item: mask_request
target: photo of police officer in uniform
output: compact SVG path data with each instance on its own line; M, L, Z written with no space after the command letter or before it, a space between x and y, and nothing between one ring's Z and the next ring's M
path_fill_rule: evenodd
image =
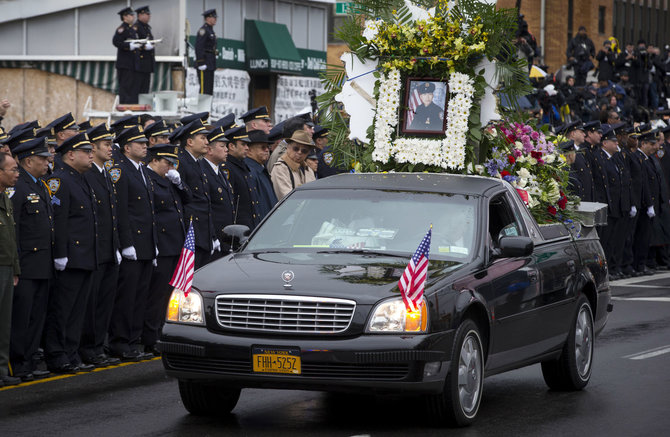
M409 133L414 132L443 134L445 130L445 120L446 106L447 86L446 82L425 80L409 78L407 84L407 89L405 107L408 108L405 114L403 126L403 133Z

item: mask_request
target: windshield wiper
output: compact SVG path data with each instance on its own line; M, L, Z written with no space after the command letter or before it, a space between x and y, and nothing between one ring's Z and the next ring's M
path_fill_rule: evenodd
M331 249L329 250L323 250L315 252L318 254L330 253L335 254L371 254L379 256L387 256L392 257L409 259L411 256L411 254L407 254L395 252L380 251L367 249Z

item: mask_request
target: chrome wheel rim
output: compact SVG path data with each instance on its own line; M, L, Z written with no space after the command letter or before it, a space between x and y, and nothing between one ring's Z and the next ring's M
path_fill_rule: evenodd
M480 344L476 335L471 331L465 338L460 351L458 370L458 391L460 404L465 414L469 415L476 412L477 407L481 393L482 377L482 356Z
M583 305L579 311L576 323L575 338L575 355L577 370L581 378L584 379L589 375L591 365L593 348L593 333L592 318L589 306Z

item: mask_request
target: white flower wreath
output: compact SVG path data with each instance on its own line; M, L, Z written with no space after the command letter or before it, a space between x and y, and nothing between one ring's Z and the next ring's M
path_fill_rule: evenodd
M447 110L447 126L444 139L410 138L397 138L392 142L393 133L398 123L398 111L400 99L401 79L398 69L394 69L380 79L379 96L376 107L373 159L386 164L391 156L399 163L421 164L461 170L465 166L465 150L470 110L474 93L474 80L467 75L460 73L453 73L449 79L449 91L451 95Z

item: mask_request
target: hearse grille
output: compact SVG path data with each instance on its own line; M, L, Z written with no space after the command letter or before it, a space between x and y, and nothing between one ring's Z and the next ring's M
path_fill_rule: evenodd
M354 314L356 303L351 300L302 296L264 295L221 295L216 298L216 314L219 325L225 328L271 332L329 334L344 332L348 327Z

